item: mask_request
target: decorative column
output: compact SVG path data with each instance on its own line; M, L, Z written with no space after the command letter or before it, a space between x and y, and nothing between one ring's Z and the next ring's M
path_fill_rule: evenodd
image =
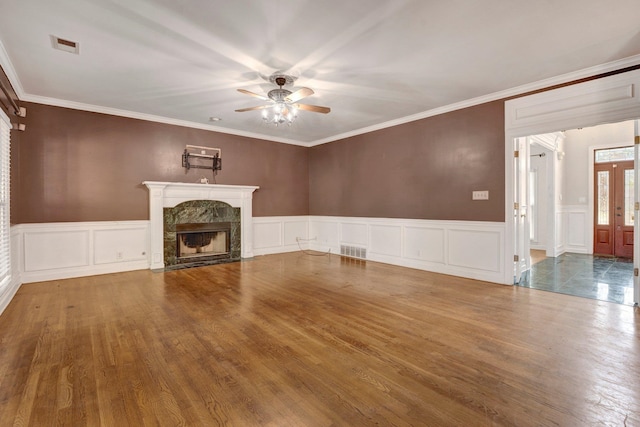
M151 262L150 267L151 270L164 269L164 230L163 211L164 189L167 183L161 183L143 182L149 189L149 211L150 225L149 229L150 237L150 258Z

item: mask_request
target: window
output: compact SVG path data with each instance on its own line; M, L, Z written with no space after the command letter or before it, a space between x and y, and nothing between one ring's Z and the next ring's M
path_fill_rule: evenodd
M602 163L631 160L634 160L634 146L626 147L611 149L604 149L595 151L595 163Z
M11 279L11 263L10 240L10 192L9 194L10 178L9 170L10 164L9 160L10 152L10 123L8 117L0 109L0 291L7 286Z
M634 170L628 169L624 171L624 204L625 226L634 226Z
M599 225L609 225L609 171L597 171L597 204L598 208L597 223Z

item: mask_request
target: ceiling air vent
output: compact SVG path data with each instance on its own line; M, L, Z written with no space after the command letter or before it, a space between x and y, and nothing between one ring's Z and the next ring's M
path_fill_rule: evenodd
M51 37L53 48L56 49L75 54L79 54L79 43L58 37L52 35Z

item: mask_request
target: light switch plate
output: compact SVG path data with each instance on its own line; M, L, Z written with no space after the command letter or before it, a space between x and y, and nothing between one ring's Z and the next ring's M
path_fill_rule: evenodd
M488 200L489 198L489 192L488 190L485 190L481 191L473 191L472 194L472 200Z

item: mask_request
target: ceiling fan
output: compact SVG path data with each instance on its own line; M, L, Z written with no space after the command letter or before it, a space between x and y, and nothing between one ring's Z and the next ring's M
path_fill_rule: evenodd
M312 89L304 87L294 92L283 88L283 86L292 84L297 78L280 72L276 72L269 77L269 81L280 87L270 90L265 96L243 89L236 89L240 92L269 102L268 104L259 106L234 110L237 112L243 112L257 110L263 110L263 121L277 125L285 123L289 125L296 119L298 110L310 111L325 114L330 112L331 108L313 105L296 103L298 101L311 95L315 92Z

